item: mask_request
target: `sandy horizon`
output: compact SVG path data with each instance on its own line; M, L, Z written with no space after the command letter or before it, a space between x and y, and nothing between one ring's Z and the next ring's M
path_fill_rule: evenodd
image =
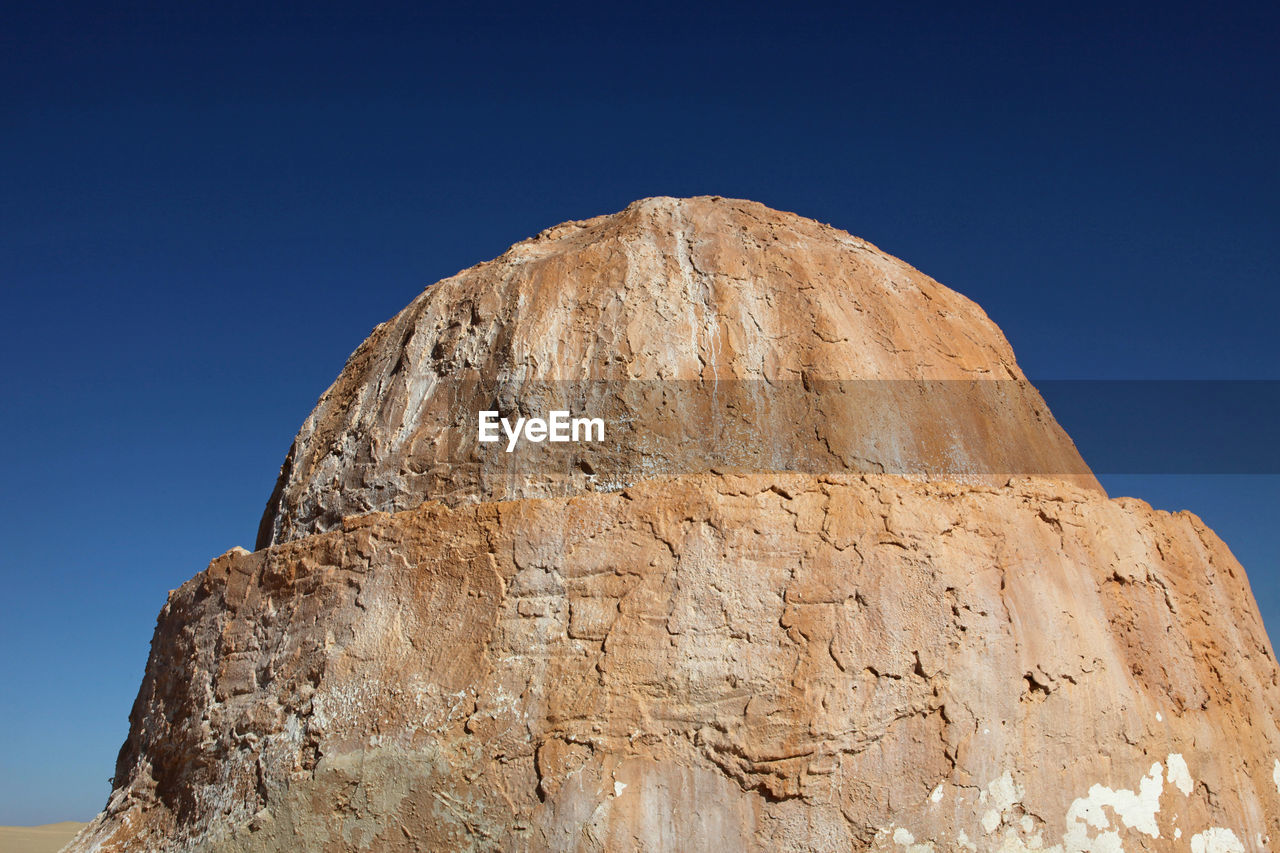
M0 849L10 853L55 853L68 843L87 823L70 820L37 826L0 826Z

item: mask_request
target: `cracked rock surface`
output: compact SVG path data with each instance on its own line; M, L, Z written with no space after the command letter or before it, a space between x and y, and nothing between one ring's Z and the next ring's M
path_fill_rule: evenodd
M1013 473L1051 473L1082 486L1099 488L1073 445L1019 369L1005 337L976 304L858 238L825 225L743 200L656 198L643 200L614 215L562 224L429 288L361 344L298 433L263 518L257 548L334 528L348 515L413 508L427 498L453 503L616 490L637 481L719 467L910 474L1003 482ZM607 418L612 442L593 453L586 471L570 447L530 446L523 453L485 452L475 441L478 410L538 416L557 406Z
M638 430L586 466L611 480L528 455L520 467L477 452L457 414L498 389L522 405L533 380L746 381L825 379L1023 380L1004 339L974 304L843 233L743 201L651 199L614 216L564 225L431 289L369 338L302 428L265 516L260 551L232 550L168 596L107 805L70 850L967 851L1265 850L1280 833L1280 673L1241 565L1196 517L1105 496L1029 385L997 407L949 415L981 423L947 454L929 440L936 397L880 420L839 419L840 394L825 399L794 434L823 441L824 453L793 467L790 444L732 466L692 464L677 440L665 458L641 451ZM1030 453L1057 474L995 477L1009 455ZM620 400L633 385L607 384L597 401ZM974 464L958 473L942 464L958 452ZM884 434L922 438L885 451ZM476 384L444 382L474 368Z

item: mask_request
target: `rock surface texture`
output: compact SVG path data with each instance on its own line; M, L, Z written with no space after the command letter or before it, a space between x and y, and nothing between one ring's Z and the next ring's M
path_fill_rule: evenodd
M351 514L410 509L430 498L448 503L573 495L711 467L967 475L1052 472L1098 488L1087 467L1018 368L1006 339L977 305L871 245L828 226L751 203L704 199L646 199L613 216L561 225L431 287L364 341L304 424L291 449L262 523L257 548L331 529ZM615 440L583 471L576 456L541 445L523 454L481 453L476 441L477 410L538 414L554 403L608 417ZM710 420L721 428L714 442L705 434Z
M747 201L646 199L613 216L562 225L430 288L360 347L299 432L264 517L257 551L231 550L168 597L107 805L70 850L317 851L984 851L1264 851L1280 833L1280 674L1243 570L1223 543L1196 518L1105 495L1017 366L1003 336L973 303L848 234ZM605 446L529 444L510 454L475 442L478 409L530 414L551 403L605 414L615 437Z

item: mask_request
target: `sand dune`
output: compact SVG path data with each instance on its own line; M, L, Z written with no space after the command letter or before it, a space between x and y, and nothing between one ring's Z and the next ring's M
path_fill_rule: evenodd
M85 824L81 822L66 821L40 826L0 826L0 849L8 853L54 853L66 845Z

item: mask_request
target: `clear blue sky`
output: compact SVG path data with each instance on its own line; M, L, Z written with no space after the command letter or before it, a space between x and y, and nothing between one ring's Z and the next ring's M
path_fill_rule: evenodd
M428 285L558 221L616 211L640 196L711 194L750 198L832 223L864 237L978 301L1009 336L1028 375L1041 378L1279 379L1280 7L1270 4L1007 5L843 4L628 5L629 12L601 13L603 4L484 6L485 14L444 16L369 3L285 13L258 3L46 3L8 4L0 30L0 280L3 284L3 505L0 515L0 824L87 819L103 805L164 595L232 545L249 546L284 453L302 420L362 337ZM1242 558L1273 631L1280 622L1280 476L1104 476L1109 490L1200 513Z

